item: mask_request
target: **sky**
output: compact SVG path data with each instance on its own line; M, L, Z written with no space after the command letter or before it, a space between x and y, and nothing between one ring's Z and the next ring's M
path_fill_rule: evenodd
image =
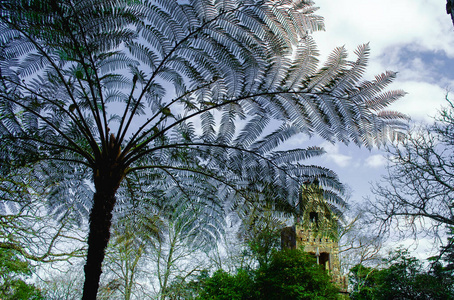
M387 90L402 89L408 93L405 97L393 104L390 109L407 114L413 122L430 122L444 103L447 92L452 91L450 98L454 100L454 29L450 16L446 13L444 0L339 0L335 2L328 0L315 0L315 6L321 8L315 13L325 18L325 31L317 32L313 34L321 53L321 63L335 47L345 46L350 53L349 58L355 60L353 52L359 44L369 43L371 48L369 63L364 79L371 80L377 75L387 70L398 72L397 78ZM315 138L308 141L303 139L291 140L292 146L298 146L298 144L323 146L328 153L316 162L335 171L343 182L352 188L351 201L358 202L371 195L369 183L378 181L385 172L386 159L383 149L369 150L352 145L347 146L338 143L333 145L320 139Z
M387 90L402 89L409 94L389 107L390 109L405 113L411 118L411 122L431 122L432 118L445 102L446 95L454 101L454 27L450 18L445 9L446 0L338 0L334 2L330 0L314 0L315 6L320 8L316 13L325 19L325 31L313 33L321 53L321 63L335 47L344 46L349 50L351 60L355 59L353 52L359 44L369 43L371 48L369 63L364 79L371 80L377 75L387 70L398 72L397 78ZM372 183L379 181L386 172L387 161L383 149L375 149L369 150L352 145L347 146L339 143L333 145L321 139L309 139L302 138L289 141L293 147L318 145L324 147L328 153L313 163L332 169L339 175L341 181L352 189L350 203L363 202L366 197L374 198L370 190ZM413 248L418 258L428 257L429 253L437 250L427 241L416 244L409 240L400 243Z

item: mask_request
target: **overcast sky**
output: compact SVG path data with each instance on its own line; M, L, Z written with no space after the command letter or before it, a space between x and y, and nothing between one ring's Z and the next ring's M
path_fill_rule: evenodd
M315 6L320 7L317 13L325 18L326 31L313 33L321 53L322 57L326 57L335 47L344 45L349 50L351 60L355 58L353 52L358 45L369 42L371 47L369 65L365 79L371 80L376 75L388 70L397 71L399 75L389 89L403 89L409 94L394 104L391 109L406 113L416 122L429 122L443 104L447 91L452 90L451 99L454 99L454 40L454 28L449 15L445 14L445 0L339 0L334 2L329 0L315 0ZM318 163L337 172L341 180L353 189L352 201L360 201L366 196L370 195L370 183L379 180L381 175L384 174L386 161L381 150L377 149L370 151L353 146L346 146L339 144L332 145L321 140L313 139L309 141L293 140L291 143L309 145L323 145L328 152Z

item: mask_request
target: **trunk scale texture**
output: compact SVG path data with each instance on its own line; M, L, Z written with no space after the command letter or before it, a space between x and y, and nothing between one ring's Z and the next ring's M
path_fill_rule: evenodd
M112 222L112 214L116 200L115 194L123 178L124 172L124 168L122 168L111 159L105 164L95 170L94 178L95 190L93 201L93 206L90 214L89 221L88 251L86 263L84 267L85 279L82 300L95 300L98 292L100 278L102 271L102 264L105 254L105 250L108 244L110 237L110 230Z

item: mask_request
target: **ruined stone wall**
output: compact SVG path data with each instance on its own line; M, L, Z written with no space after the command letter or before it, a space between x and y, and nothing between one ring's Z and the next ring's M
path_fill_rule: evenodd
M306 226L306 228L299 224L296 224L295 226L284 228L281 233L281 244L283 249L288 248L299 248L303 247L304 251L310 253L316 257L317 263L323 266L328 272L339 287L344 291L346 291L347 283L345 276L342 276L340 272L339 249L337 240L329 237L318 234L317 231L313 230L311 226Z

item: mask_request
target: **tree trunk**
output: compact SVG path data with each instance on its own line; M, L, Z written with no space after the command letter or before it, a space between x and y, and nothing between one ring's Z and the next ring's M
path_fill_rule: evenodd
M100 278L102 271L102 264L105 254L105 250L108 244L110 237L110 231L112 216L112 212L116 201L115 194L121 181L121 172L108 172L107 176L100 176L96 173L94 181L96 191L94 195L94 201L90 216L90 223L88 241L88 250L86 263L84 268L85 278L82 300L95 300L98 292Z

